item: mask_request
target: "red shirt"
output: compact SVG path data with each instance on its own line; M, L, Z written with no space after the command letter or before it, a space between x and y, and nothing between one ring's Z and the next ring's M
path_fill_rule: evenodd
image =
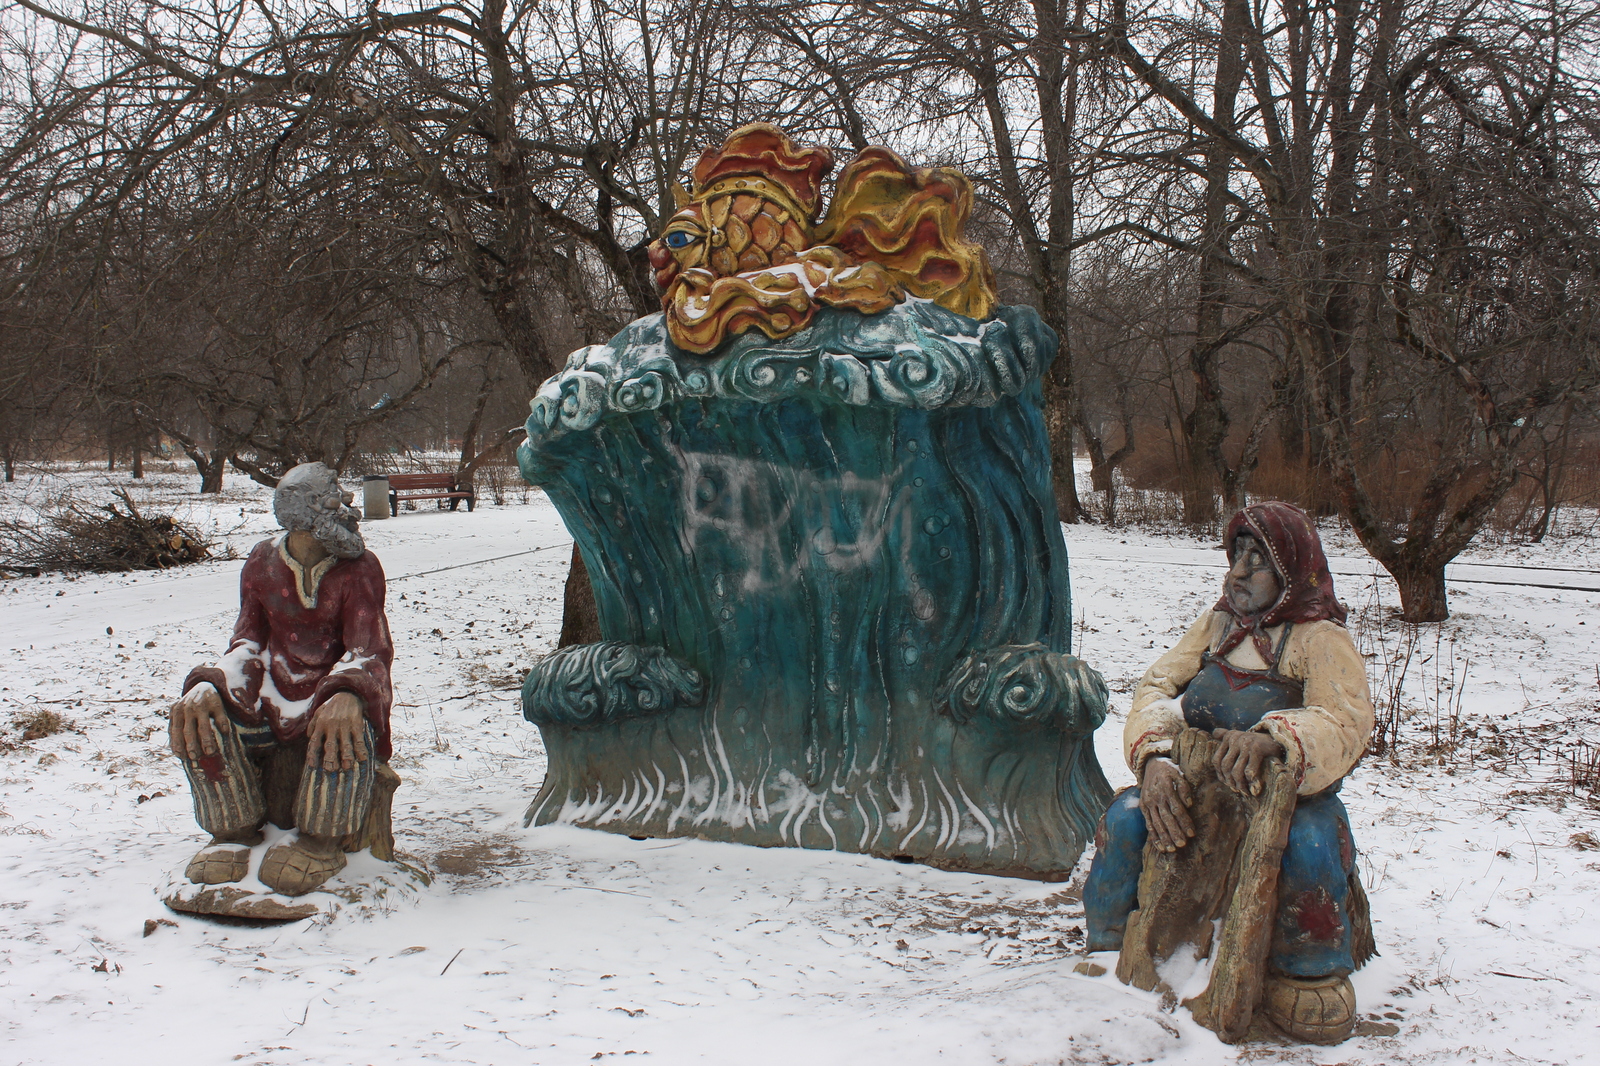
M240 611L227 652L215 667L198 667L189 673L183 691L205 681L213 684L231 713L245 725L269 724L280 742L302 738L318 708L337 692L348 691L360 697L377 736L376 757L386 761L391 753L389 715L392 699L390 672L394 651L384 611L385 581L381 565L369 550L354 560L329 557L311 568L313 591L308 598L302 588L300 566L286 554L283 535L257 544L246 561L241 576Z

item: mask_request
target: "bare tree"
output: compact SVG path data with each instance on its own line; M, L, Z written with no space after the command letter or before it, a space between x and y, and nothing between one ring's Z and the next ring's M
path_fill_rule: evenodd
M1002 222L1002 231L989 234L1004 287L1034 304L1061 340L1059 352L1044 385L1056 493L1064 522L1082 517L1073 472L1073 414L1076 398L1070 283L1074 251L1100 234L1083 232L1079 200L1099 165L1096 140L1114 135L1122 102L1097 65L1087 29L1088 0L893 0L882 3L813 7L790 4L764 6L759 24L791 44L817 76L828 104L857 147L871 139L912 155L958 166L972 179L988 210L975 215L975 229L982 233L986 215Z
M1510 4L1461 11L1377 0L1322 9L1299 6L1203 11L1212 39L1241 45L1253 116L1247 125L1199 96L1182 48L1161 52L1170 37L1159 21L1131 22L1124 0L1114 0L1104 34L1107 47L1160 99L1248 178L1250 195L1235 198L1264 294L1278 305L1316 414L1323 455L1343 509L1366 548L1395 576L1408 620L1445 618L1444 565L1470 542L1513 479L1515 457L1530 427L1555 414L1572 391L1593 387L1592 355L1582 355L1590 329L1593 260L1579 250L1592 238L1593 92L1560 61L1568 48L1593 49L1594 11L1574 8L1536 17ZM1381 508L1371 486L1382 474L1362 441L1399 430L1438 433L1431 471L1397 515ZM1421 405L1390 407L1401 422L1383 420L1383 379L1405 375L1413 400L1424 379L1436 386L1434 407L1463 412L1453 424L1428 426ZM1518 216L1538 219L1537 234L1509 223ZM1561 355L1530 364L1534 349ZM1448 205L1470 191L1464 213Z

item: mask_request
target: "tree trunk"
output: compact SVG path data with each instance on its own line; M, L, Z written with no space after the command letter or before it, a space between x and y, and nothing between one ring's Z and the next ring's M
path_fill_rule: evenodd
M487 453L500 446L503 440L478 451L477 443L486 406L494 387L499 381L489 373L487 362L485 362L483 379L479 387L472 416L462 438L462 444L456 477L458 486L471 486L476 469L482 462Z
M1214 473L1229 474L1222 448L1231 424L1222 393L1218 364L1228 331L1223 317L1229 301L1229 283L1225 264L1231 233L1229 215L1233 154L1228 146L1215 139L1206 147L1206 192L1204 204L1204 226L1199 243L1194 339L1187 358L1194 385L1194 406L1183 422L1187 463L1183 476L1184 523L1194 530L1215 525L1218 511L1213 493ZM1236 99L1244 74L1241 40L1249 23L1248 8L1239 0L1227 0L1224 8L1213 89L1213 112L1218 123L1233 129Z
M131 475L133 479L139 480L144 478L144 469L143 456L144 450L142 440L136 436L132 445L132 470Z
M200 494L220 494L222 490L224 468L230 457L224 449L214 448L208 453L197 440L182 432L169 428L162 431L176 440L195 466L201 478Z
M563 618L559 646L597 643L602 639L598 623L597 608L592 587L578 546L574 542L569 572L564 589Z
M1390 571L1396 582L1400 596L1403 620L1410 623L1441 622L1449 618L1445 576L1445 563L1434 564L1426 562L1396 565Z
M1530 543L1536 544L1541 543L1545 539L1549 532L1557 506L1558 496L1547 480L1542 486L1543 500L1543 509L1540 517L1529 537Z
M1279 447L1284 465L1301 473L1308 479L1306 436L1309 421L1305 393L1304 371L1295 353L1291 351L1285 356L1286 366L1284 373L1274 383L1274 397L1277 408L1277 426Z
M1074 429L1069 413L1072 408L1070 371L1064 375L1066 381L1057 381L1056 369L1063 366L1063 360L1059 357L1044 382L1044 415L1050 446L1050 456L1053 486L1060 521L1071 524L1078 522L1083 512L1076 488L1073 445Z
M1183 438L1183 446L1180 453L1181 465L1179 471L1182 520L1189 528L1198 530L1215 526L1217 519L1217 509L1213 486L1213 470L1208 458L1201 449L1197 431L1194 427L1192 415L1183 419L1180 424Z
M1105 503L1103 519L1106 525L1116 525L1116 500L1117 494L1115 470L1135 449L1131 418L1124 409L1122 422L1123 442L1114 452L1106 453L1104 440L1086 416L1080 403L1073 420L1085 441L1091 465L1091 487L1104 495Z
M202 478L201 494L218 494L222 492L224 471L227 459L226 455L219 451L195 461Z
M1090 463L1091 486L1094 491L1106 492L1112 484L1112 472L1106 465L1106 458L1103 440L1084 417L1080 416L1075 419L1078 431L1084 439Z

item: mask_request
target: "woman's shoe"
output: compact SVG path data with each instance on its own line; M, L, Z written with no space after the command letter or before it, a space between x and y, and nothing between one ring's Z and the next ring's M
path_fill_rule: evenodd
M1324 1045L1339 1044L1351 1035L1357 1023L1355 997L1351 983L1346 976L1330 976L1307 978L1270 974L1266 978L1262 1005L1269 1019L1289 1036L1303 1042Z

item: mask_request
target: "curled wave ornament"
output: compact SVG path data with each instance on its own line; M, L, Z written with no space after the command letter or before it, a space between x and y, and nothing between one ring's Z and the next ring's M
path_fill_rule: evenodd
M605 412L605 402L606 380L602 375L587 369L580 369L564 375L559 392L558 413L560 425L570 430L586 430L596 424Z
M579 728L667 713L681 706L698 706L705 697L705 682L699 672L669 655L660 647L643 647L615 640L593 644L567 646L549 654L531 669L522 686L523 715L527 720L542 725L560 725Z
M668 379L660 370L648 369L639 372L615 385L611 395L612 405L616 410L629 413L653 409L659 406L668 393Z
M967 656L956 663L935 694L934 709L961 724L988 719L1051 727L1070 737L1087 736L1104 721L1108 704L1108 688L1099 672L1075 656L1050 650L1041 644L1001 646Z
M1016 396L1039 379L1056 351L1056 337L1030 307L999 307L982 323L927 301L910 299L875 315L824 307L809 328L776 342L756 332L737 335L707 358L674 347L659 313L636 320L608 343L574 351L563 370L544 382L531 404L528 448L545 437L588 430L608 416L641 413L681 399L728 398L770 403L802 395L850 406L880 405L915 408L986 407Z

